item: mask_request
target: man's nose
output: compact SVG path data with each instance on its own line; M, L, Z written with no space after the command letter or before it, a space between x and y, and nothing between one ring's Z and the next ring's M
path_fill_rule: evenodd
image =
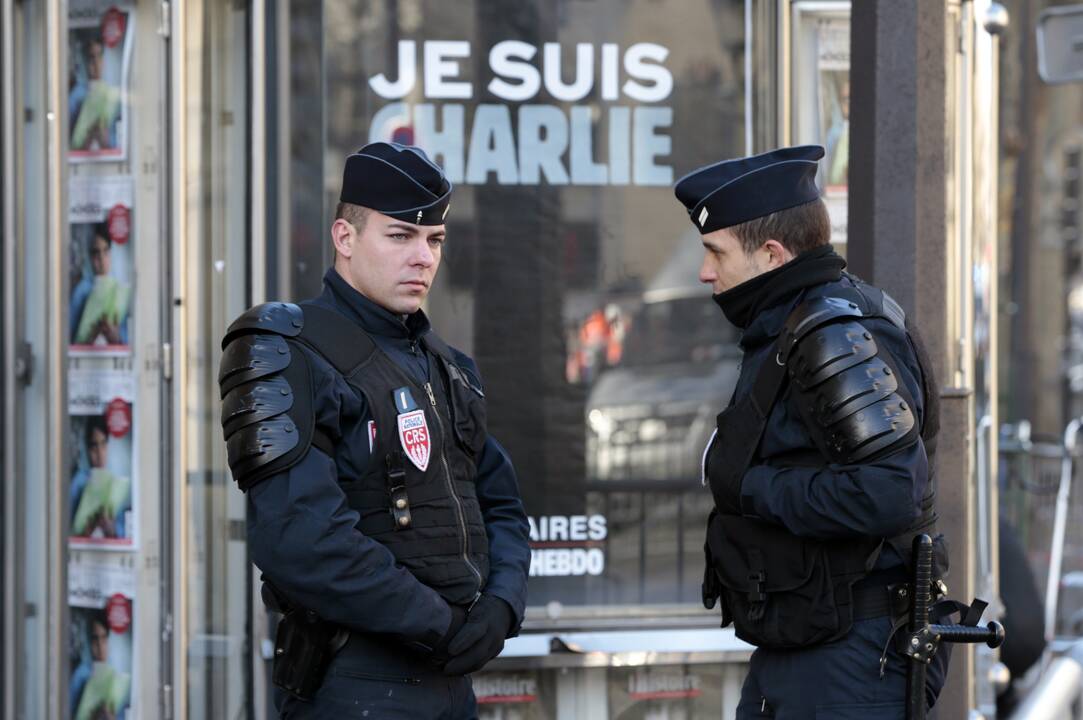
M717 278L717 274L711 266L706 257L701 265L699 273L699 282L712 285Z
M421 238L417 244L414 255L413 264L419 265L425 267L431 266L434 262L434 256L431 248L426 238Z

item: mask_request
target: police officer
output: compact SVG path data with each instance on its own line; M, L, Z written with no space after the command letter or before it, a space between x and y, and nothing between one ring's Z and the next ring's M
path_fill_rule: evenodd
M248 538L254 562L263 571L265 601L285 615L277 628L274 678L280 715L291 718L473 718L477 712L469 675L500 653L506 638L516 635L523 618L529 557L528 528L513 468L505 450L487 433L485 399L476 363L438 338L421 308L440 264L452 188L441 169L416 147L374 142L346 159L340 202L331 230L336 256L319 297L299 304L267 303L245 312L227 330L219 378L223 399L222 420L232 475L248 499Z
M911 537L935 525L933 463L937 425L937 393L930 366L901 308L885 293L844 272L845 262L830 247L830 222L814 178L824 149L805 145L705 166L678 180L674 191L702 236L704 257L699 276L728 320L741 330L742 367L731 403L721 415L703 458L703 473L715 500L707 531L704 603L709 608L720 600L723 625L734 624L738 636L756 646L738 708L738 718L903 718L907 663L896 647L908 604L907 567ZM932 705L943 682L946 659L943 649L930 671L926 699ZM943 537L935 542L939 577L946 568Z

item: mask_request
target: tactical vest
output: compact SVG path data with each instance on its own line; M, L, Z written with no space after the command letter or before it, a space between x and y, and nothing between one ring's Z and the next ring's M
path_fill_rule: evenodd
M704 457L706 475L717 501L708 521L704 602L712 607L715 595L721 598L722 625L734 624L738 637L764 648L801 648L828 642L844 636L853 624L853 586L871 571L885 542L891 545L908 564L911 539L920 532L932 533L936 519L934 508L936 485L934 468L939 402L931 364L919 338L906 327L904 313L891 298L878 289L859 283L856 288L831 288L830 296L849 308L824 312L850 313L849 317L880 317L905 330L913 343L923 378L924 424L911 430L924 440L929 463L928 481L919 517L905 533L893 538L819 540L800 538L781 526L746 515L728 499L750 465L757 461L760 443L770 412L793 371L793 359L786 357L795 339L786 333L802 321L818 322L817 318L798 317L804 302L790 316L785 330L760 369L749 393L718 416L717 441L709 444ZM828 460L820 451L787 457L788 465L823 466ZM946 570L946 549L941 538L938 549L938 576Z
M229 347L223 355L223 373L230 364L245 373L261 372L264 378L248 383L291 390L292 407L285 413L263 420L265 435L252 431L255 425L238 432L228 441L231 468L242 490L297 463L312 444L334 459L336 442L315 427L308 356L295 346L306 345L335 368L350 386L363 396L369 415L370 460L359 476L337 478L350 508L359 513L358 531L388 547L399 563L452 604L470 604L485 586L489 571L488 540L475 486L476 462L487 437L484 394L456 364L450 348L432 332L420 340L429 359L430 381L421 384L386 355L365 331L335 311L307 302L300 306L278 303L255 307L230 326L224 345L255 329L284 336L270 342L243 338L253 349L241 348L252 360L234 362ZM227 396L223 413L224 426L232 409ZM258 387L245 393L245 398L258 395ZM266 371L278 368L281 381ZM243 399L237 406L254 404ZM270 348L260 356L261 345ZM281 391L262 394L277 397Z

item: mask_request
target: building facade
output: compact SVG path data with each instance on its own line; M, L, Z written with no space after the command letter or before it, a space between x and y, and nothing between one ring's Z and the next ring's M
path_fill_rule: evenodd
M700 483L699 456L737 375L736 337L696 280L701 245L670 189L677 178L701 164L788 144L820 142L828 151L820 174L838 249L847 253L851 30L849 2L776 0L486 1L388 0L123 2L119 0L3 0L2 77L4 421L2 717L84 717L103 704L131 718L267 718L274 618L264 611L245 541L245 499L230 479L220 430L217 368L224 329L245 308L268 299L297 300L317 294L332 251L328 232L346 154L372 140L420 144L444 166L455 186L444 267L425 308L444 338L477 359L486 387L490 429L512 455L532 527L530 606L523 634L474 681L484 718L703 718L732 716L750 649L699 605L704 522L712 500ZM945 39L974 24L973 3L951 3L942 23ZM945 180L945 197L958 193L962 163Z

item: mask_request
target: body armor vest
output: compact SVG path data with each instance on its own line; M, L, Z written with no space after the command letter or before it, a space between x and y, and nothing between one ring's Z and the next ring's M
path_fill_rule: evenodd
M452 604L470 604L480 593L489 578L488 540L475 488L476 462L487 438L484 394L456 364L452 351L432 332L421 340L429 366L429 381L421 384L383 352L365 331L336 312L313 304L271 303L248 310L227 330L220 381L223 393L223 418L231 469L242 491L296 464L313 444L334 459L336 442L315 427L310 361L297 345L304 345L329 362L364 399L369 415L370 460L358 477L338 477L349 507L359 514L358 531L386 546L400 564Z
M439 592L449 603L468 604L478 595L489 577L488 541L474 483L477 458L486 439L484 396L454 363L449 348L431 332L421 342L429 352L430 380L423 385L392 361L363 331L334 312L315 305L303 305L306 327L298 337L334 365L350 385L363 394L375 428L369 464L358 478L338 478L350 507L359 513L358 531L388 547L398 561L425 584ZM348 347L351 357L341 354Z
M892 299L877 289L860 283L856 288L831 288L830 298L820 299L816 309L824 315L811 321L820 324L841 318L876 317L889 320L912 338L923 377L924 421L921 428L906 429L905 417L896 429L897 448L913 442L920 431L929 459L929 475L919 517L906 532L894 538L819 540L800 538L778 525L747 516L733 499L747 468L758 460L759 444L769 416L784 384L797 374L797 364L788 354L801 339L789 334L809 304L800 303L746 395L718 416L717 432L704 455L705 473L717 502L708 520L704 601L709 607L720 596L723 626L734 623L738 637L763 648L802 648L838 639L849 631L853 618L853 586L871 571L884 543L890 544L908 563L911 538L921 532L932 533L936 518L933 508L935 497L934 457L938 428L938 396L929 361L920 340L906 328L904 313ZM825 443L819 451L791 453L787 465L822 466L827 463L865 460L832 458ZM888 418L887 429L876 441L884 452L891 451L892 416ZM940 572L946 571L946 551L940 539Z

